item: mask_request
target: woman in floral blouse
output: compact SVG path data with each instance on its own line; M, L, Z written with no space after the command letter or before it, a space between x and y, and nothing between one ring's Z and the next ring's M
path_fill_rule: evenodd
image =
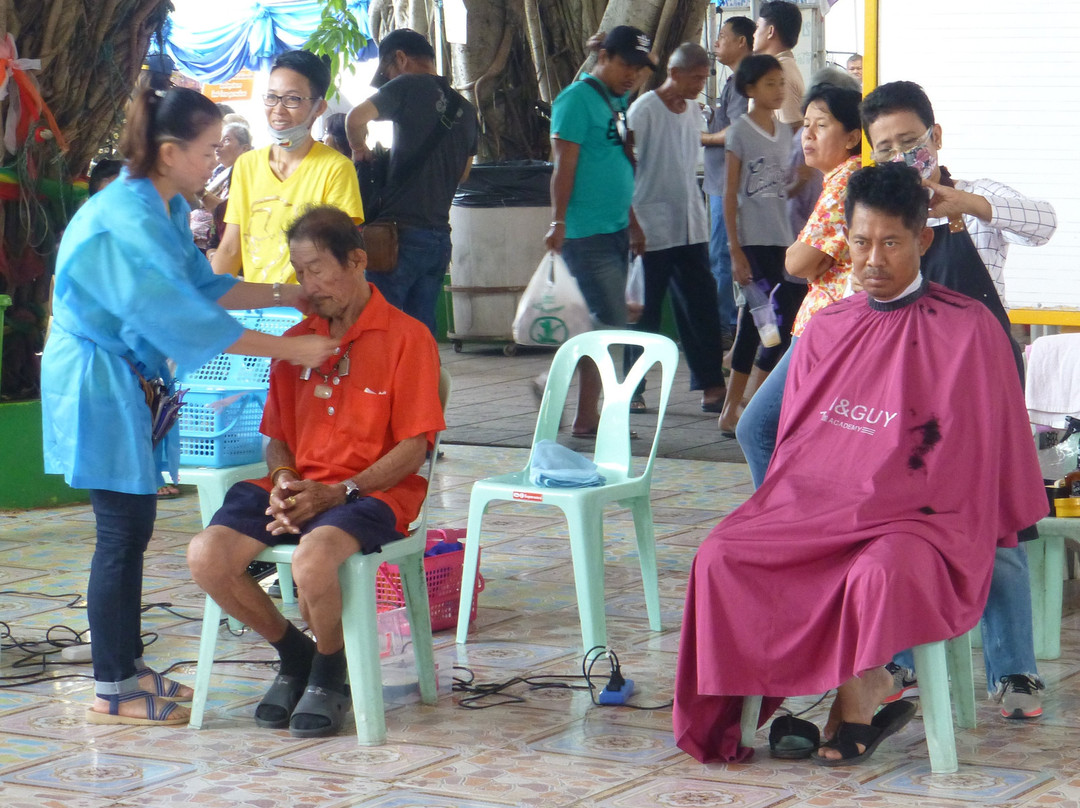
M788 274L809 280L808 290L794 324L790 348L752 398L738 423L736 435L750 468L755 487L761 486L775 445L781 403L788 365L796 340L813 314L844 296L851 270L844 215L844 199L849 176L861 167L861 127L859 113L860 91L823 82L811 87L804 99L803 151L807 165L821 170L825 176L822 193L808 221L786 253L785 268Z

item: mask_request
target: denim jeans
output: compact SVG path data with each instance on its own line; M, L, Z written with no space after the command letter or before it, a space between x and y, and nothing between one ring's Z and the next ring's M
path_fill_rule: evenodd
M625 328L627 323L626 286L629 262L629 234L627 228L617 232L564 240L562 256L575 279L598 327Z
M436 335L436 306L451 256L451 241L449 231L408 227L400 227L398 238L398 263L393 271L385 273L367 272L366 279L377 288L391 304L425 324L434 336Z
M155 494L139 495L96 489L89 492L96 523L96 547L92 558L87 594L87 613L92 642L91 646L96 690L98 694L123 693L137 689L135 660L142 658L141 623L141 607L144 554L153 531L157 503Z
M1037 669L1033 641L1031 594L1026 550L1022 543L1015 548L997 548L988 600L980 623L988 694L995 695L1001 677L1011 674L1026 674L1041 682ZM893 660L896 664L914 669L912 651L906 650L896 655Z
M723 213L723 196L710 195L711 230L709 253L712 274L716 282L719 301L719 310L721 326L724 333L733 335L736 329L737 311L735 300L729 245Z
M755 490L761 486L775 448L782 400L788 369L797 338L792 336L790 346L765 380L752 396L736 426L736 437L749 467Z

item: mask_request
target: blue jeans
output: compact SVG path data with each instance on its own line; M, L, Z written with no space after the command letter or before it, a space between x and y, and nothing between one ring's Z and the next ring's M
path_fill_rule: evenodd
M436 306L451 256L451 241L449 231L408 227L399 227L398 244L398 263L393 271L385 273L367 273L367 280L377 288L391 304L425 324L434 336L436 335Z
M598 327L625 328L627 323L626 288L629 260L629 237L628 228L615 232L565 240L561 254L576 281L593 317L594 322Z
M736 428L736 438L745 457L751 473L755 490L761 486L775 448L782 400L788 369L797 338L792 336L791 344L765 380L755 392L739 419Z
M92 559L87 594L87 613L92 642L91 646L97 694L122 693L137 690L135 661L142 657L143 645L141 638L141 608L144 553L152 534L156 515L156 494L137 495L97 489L89 492L96 523L96 545Z
M1034 651L1030 584L1026 548L1022 544L1012 548L997 548L989 595L980 624L988 693L994 695L998 688L1001 677L1011 674L1025 674L1040 681ZM912 653L908 650L896 655L893 660L898 665L914 668Z
M712 274L716 282L719 301L719 310L721 326L725 334L734 334L737 322L737 309L735 301L729 245L723 213L723 196L710 195L711 230L709 253Z

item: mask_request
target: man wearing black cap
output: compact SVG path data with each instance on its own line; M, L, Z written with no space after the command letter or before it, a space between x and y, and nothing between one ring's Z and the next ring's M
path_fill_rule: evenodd
M549 250L561 252L583 295L598 326L618 329L626 326L625 290L629 250L645 252L645 236L633 217L631 207L634 185L632 145L626 123L627 95L638 82L643 69L654 69L649 36L630 26L617 26L604 37L594 69L561 92L552 106L551 134L554 167L551 184L552 218L545 242ZM599 420L600 376L594 364L585 358L581 364L578 406L571 433L578 438L594 436Z
M366 143L368 123L373 120L393 120L393 142L388 179L377 210L368 211L368 220L395 221L398 227L398 263L390 273L368 273L368 278L393 305L426 324L435 333L435 307L451 255L449 210L457 184L467 176L471 158L477 151L476 109L435 72L435 52L424 36L410 29L394 29L379 44L380 64L371 84L379 91L347 114L346 131L355 158L371 159Z

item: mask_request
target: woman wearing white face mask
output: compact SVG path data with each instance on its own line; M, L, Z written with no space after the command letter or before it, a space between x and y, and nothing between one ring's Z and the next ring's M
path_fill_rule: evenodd
M235 274L242 269L245 279L266 282L296 283L283 232L305 205L326 204L343 209L358 225L364 218L355 168L349 159L311 137L312 124L326 109L324 98L330 82L329 68L316 56L306 51L293 51L276 56L263 100L272 145L241 155L234 165L224 231L219 248L211 259L215 273Z

